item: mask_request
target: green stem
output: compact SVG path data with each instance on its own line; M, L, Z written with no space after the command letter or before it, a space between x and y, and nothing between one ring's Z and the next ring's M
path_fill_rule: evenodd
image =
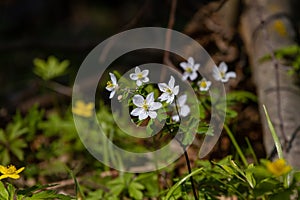
M184 153L188 169L189 174L190 174L192 173L189 159L188 154L186 150L187 149L184 149ZM193 177L191 175L190 178L191 184L193 192L193 193L195 200L198 200L198 198L196 190L194 183Z
M226 131L231 140L232 143L236 149L238 154L240 157L242 161L245 166L248 166L248 163L243 153L242 152L242 151L237 142L235 139L234 135L233 134L230 130L228 126L225 124L224 123L224 128Z

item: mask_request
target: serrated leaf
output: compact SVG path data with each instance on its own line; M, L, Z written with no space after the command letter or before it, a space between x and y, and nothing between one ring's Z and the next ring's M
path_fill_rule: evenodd
M143 198L143 194L141 190L145 189L143 188L145 187L141 184L137 182L131 182L129 186L128 190L130 197L135 198L133 199L141 200Z
M47 61L37 58L33 60L34 67L33 72L40 77L45 80L49 80L62 75L64 74L66 70L70 63L68 60L65 60L61 62L55 57L53 56L49 56Z

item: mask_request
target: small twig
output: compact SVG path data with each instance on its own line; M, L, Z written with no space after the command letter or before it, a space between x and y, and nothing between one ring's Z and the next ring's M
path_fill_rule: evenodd
M46 85L47 86L51 89L55 91L56 92L57 92L66 96L71 96L72 94L72 89L69 87L53 81L48 81Z
M48 188L50 189L55 189L62 188L68 186L76 184L74 183L74 179L72 178L73 179L69 179L56 182L48 184L50 185L54 185L50 187ZM100 177L103 178L111 176L115 176L119 173L116 171L103 171L105 172L101 172ZM82 181L83 177L76 177L76 178L78 182Z

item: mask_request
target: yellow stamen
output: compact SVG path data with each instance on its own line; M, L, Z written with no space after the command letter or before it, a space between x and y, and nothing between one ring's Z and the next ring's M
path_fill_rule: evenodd
M206 81L201 81L200 84L201 89L202 88L206 88L207 86L207 85Z
M168 89L167 87L166 92L170 94L172 93L172 90L169 88Z
M186 72L190 73L194 72L193 71L191 67L187 67L186 70Z
M146 112L148 110L149 108L150 107L146 104L146 100L145 99L142 107Z
M107 87L111 88L114 87L114 84L110 81L107 82Z
M142 73L138 73L140 74L137 74L138 79L142 79L143 77Z

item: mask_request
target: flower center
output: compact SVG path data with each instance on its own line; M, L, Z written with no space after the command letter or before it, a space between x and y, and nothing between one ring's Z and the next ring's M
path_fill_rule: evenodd
M138 79L142 79L143 77L142 73L138 73L137 75Z
M193 71L191 67L187 67L186 70L186 72L190 73L194 72Z
M16 170L15 166L9 166L8 168L7 166L6 174L13 174L17 171Z
M167 87L166 92L170 94L172 93L172 90L169 88L168 89Z
M149 107L146 102L146 100L144 100L144 102L142 106L142 107L146 112L149 108Z
M200 86L202 88L206 88L207 86L207 85L206 81L201 81Z
M220 75L223 79L225 76L225 72L221 71L220 70Z
M111 88L114 87L114 84L110 81L107 82L107 87Z

